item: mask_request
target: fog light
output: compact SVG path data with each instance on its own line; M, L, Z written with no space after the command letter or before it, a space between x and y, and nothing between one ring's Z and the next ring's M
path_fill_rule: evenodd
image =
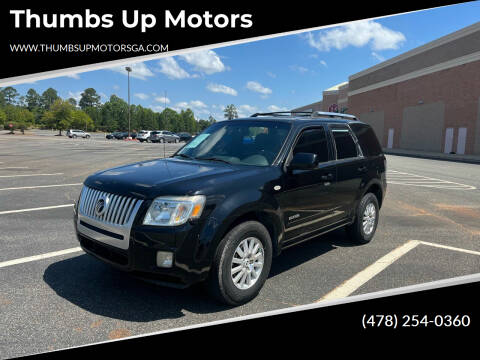
M156 263L158 267L168 268L171 268L173 263L173 253L164 251L159 251L157 252Z

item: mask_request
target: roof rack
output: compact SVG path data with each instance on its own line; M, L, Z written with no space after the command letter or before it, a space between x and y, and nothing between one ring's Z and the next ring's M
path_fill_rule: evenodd
M353 115L341 113L314 111L307 112L305 111L281 111L283 112L278 112L258 113L252 114L251 117L268 116L284 116L293 117L291 116L299 117L299 116L312 118L319 117L327 117L344 119L351 120L357 120L357 117Z

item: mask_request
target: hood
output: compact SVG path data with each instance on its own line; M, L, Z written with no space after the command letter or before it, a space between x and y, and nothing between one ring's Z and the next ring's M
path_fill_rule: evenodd
M198 184L210 177L216 177L234 172L242 171L242 167L231 166L227 164L203 161L188 161L169 158L163 159L153 160L126 165L98 172L87 178L85 185L95 188L99 190L122 195L132 195L138 197L147 198L162 195L163 192L168 190L171 195L177 195L172 193L173 184L186 183L191 184L188 191L198 191ZM185 191L185 186L177 186L179 194Z

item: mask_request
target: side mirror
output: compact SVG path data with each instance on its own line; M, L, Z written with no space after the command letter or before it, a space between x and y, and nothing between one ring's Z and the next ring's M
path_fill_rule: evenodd
M294 156L288 167L291 170L299 169L300 170L307 170L315 168L316 164L317 155L313 153L298 153L294 155Z

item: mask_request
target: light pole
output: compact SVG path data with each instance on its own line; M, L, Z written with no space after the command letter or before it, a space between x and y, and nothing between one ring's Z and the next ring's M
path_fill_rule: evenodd
M125 70L127 71L128 81L128 139L130 139L130 131L131 117L130 112L131 114L130 105L130 72L132 71L131 67L126 67Z

